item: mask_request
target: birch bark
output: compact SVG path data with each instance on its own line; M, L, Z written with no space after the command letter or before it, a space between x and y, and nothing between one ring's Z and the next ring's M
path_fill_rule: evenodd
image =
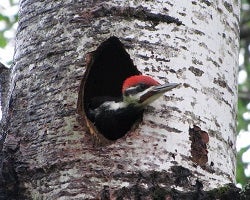
M13 70L14 76L9 88L14 88L10 98L4 105L9 107L5 109L4 118L8 119L6 124L1 125L8 133L3 151L4 155L2 171L7 196L29 199L84 199L128 197L152 197L153 187L174 188L186 191L195 189L194 184L201 183L206 190L231 182L235 183L235 157L237 82L238 51L239 43L239 1L191 1L187 0L170 2L161 0L153 1L134 0L130 1L113 0L105 1L78 0L52 1L22 1L20 3L19 24ZM86 128L79 122L76 107L79 84L85 69L84 55L88 52L95 50L101 42L113 35L119 37L139 70L162 82L171 82L182 83L182 87L167 94L151 105L145 112L143 121L135 132L131 132L111 145L100 147L93 146L90 135L86 133Z

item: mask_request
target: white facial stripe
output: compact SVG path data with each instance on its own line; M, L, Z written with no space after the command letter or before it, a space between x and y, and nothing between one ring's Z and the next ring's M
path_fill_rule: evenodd
M132 103L134 103L136 106L136 104L139 105L139 103L138 103L140 99L141 96L145 94L149 91L153 89L152 88L155 86L152 86L150 87L145 90L134 95L133 94L126 96L122 97L124 98L124 102L129 103L127 104Z
M132 86L134 87L130 87L126 89L126 93L127 92L131 91L137 88L137 86Z

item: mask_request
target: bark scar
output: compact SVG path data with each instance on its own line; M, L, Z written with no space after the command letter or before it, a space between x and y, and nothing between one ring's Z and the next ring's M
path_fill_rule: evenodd
M126 7L112 6L104 4L102 4L97 6L91 10L86 10L80 14L79 18L75 19L76 21L78 20L91 21L91 19L96 18L108 16L116 16L129 18L133 18L146 21L151 21L155 23L164 22L168 24L173 23L177 25L177 26L184 25L179 19L165 14L157 13L158 14L150 12L147 8L146 8L142 6L139 6L135 8L131 7Z
M195 125L194 124L193 128L189 128L189 138L191 141L191 160L199 165L203 168L205 168L206 163L208 162L208 158L207 153L208 155L207 145L209 141L209 137L208 133L202 130L201 129L201 128Z

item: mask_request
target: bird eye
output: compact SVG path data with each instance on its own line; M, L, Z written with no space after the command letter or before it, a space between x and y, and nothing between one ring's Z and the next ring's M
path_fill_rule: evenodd
M149 86L145 84L139 84L137 88L138 91L140 92L148 88Z
M130 94L129 88L128 90L127 88L124 92L125 97L126 96L129 96Z

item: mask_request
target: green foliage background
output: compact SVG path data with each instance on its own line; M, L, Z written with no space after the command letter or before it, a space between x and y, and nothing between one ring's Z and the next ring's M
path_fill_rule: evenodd
M250 163L243 163L242 158L243 154L250 150L250 129L249 122L250 124L250 119L244 117L244 114L249 113L250 115L250 58L250 0L242 0L241 10L240 31L240 51L243 58L243 62L239 67L239 72L245 71L247 75L246 79L242 83L238 85L238 124L237 129L238 133L241 131L248 131L249 137L249 145L240 149L237 153L237 182L243 185L250 181L250 177L247 177L244 172L247 167Z
M250 135L250 131L248 127L250 120L243 117L244 113L250 112L250 111L247 107L250 101L250 0L242 0L241 13L241 18L240 27L241 33L240 35L241 39L240 46L243 53L244 60L243 64L239 66L239 71L243 70L247 72L247 77L245 81L241 84L239 84L239 90L238 88L239 93L238 108L238 134L242 130L249 131L249 135ZM4 48L8 44L9 40L5 35L6 31L10 30L17 21L18 17L17 13L13 16L4 15L3 13L0 13L0 22L5 24L4 28L0 29L0 48ZM245 185L250 179L250 177L247 177L244 172L246 168L250 163L244 163L242 160L242 156L245 152L250 151L250 137L249 138L249 145L240 149L237 154L237 182ZM10 5L13 6L17 3L13 0L9 0ZM0 7L1 10L1 4ZM1 63L1 57L0 60Z
M0 0L1 1L0 4L0 48L5 48L11 40L13 41L14 38L10 38L8 32L12 32L13 34L13 27L16 23L18 19L18 14L17 12L13 13L13 11L8 13L5 12L10 10L6 10L7 5L9 5L10 9L14 7L14 6L17 7L17 0ZM0 61L1 63L3 59L4 60L3 56L4 55L0 56ZM10 65L11 61L11 60L7 63L3 63ZM9 54L9 52L6 52L6 54Z

